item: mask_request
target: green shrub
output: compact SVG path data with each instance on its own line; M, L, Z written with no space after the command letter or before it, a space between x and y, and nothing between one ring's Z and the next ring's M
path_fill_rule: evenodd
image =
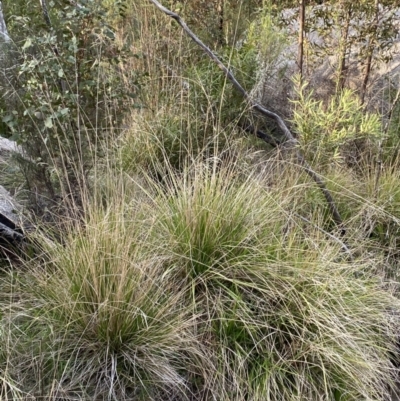
M309 160L320 167L332 162L341 163L345 157L345 147L349 145L356 140L376 142L383 139L383 132L379 115L365 112L361 103L353 92L346 89L336 96L331 98L326 104L313 98L312 92L307 92L307 82L301 82L297 76L295 82L297 98L294 102L293 124ZM354 155L355 160L360 155Z
M119 67L121 60L128 55L127 49L117 43L115 30L108 22L104 7L97 3L85 2L81 7L56 1L50 3L49 14L50 20L48 26L37 16L42 14L40 8L34 15L24 8L13 10L16 14L11 17L10 34L15 40L13 54L17 65L14 80L7 76L10 72L5 71L0 80L9 101L2 108L2 121L8 126L11 138L21 144L31 167L26 169L27 181L31 189L40 188L41 195L53 197L62 190L78 196L80 186L84 186L95 159L103 154L105 144L109 141L114 128L121 122L121 118L130 104L128 95L132 95L135 85L126 85Z

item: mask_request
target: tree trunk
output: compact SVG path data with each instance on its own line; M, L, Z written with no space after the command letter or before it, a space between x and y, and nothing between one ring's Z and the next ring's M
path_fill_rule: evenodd
M222 45L226 44L225 43L224 32L224 1L226 0L217 0L217 7L216 7L218 22L218 43Z
M367 87L371 71L373 55L375 47L378 26L379 10L379 0L375 0L374 8L375 13L373 23L371 27L371 31L368 39L367 58L365 65L365 71L364 76L361 93L361 104L364 104Z
M301 79L303 78L303 69L304 47L304 40L305 18L305 10L306 0L300 0L299 19L299 28L298 49L298 57L297 64L298 62L299 71Z
M343 28L342 27L340 42L341 40L339 60L338 77L338 85L337 83L338 92L342 91L344 88L347 76L347 71L348 67L346 63L347 59L348 45L348 40L350 24L352 16L352 5L350 4L346 12L346 17Z
M2 8L2 4L0 0L0 32L1 36L5 42L9 42L10 40L10 39L5 21Z

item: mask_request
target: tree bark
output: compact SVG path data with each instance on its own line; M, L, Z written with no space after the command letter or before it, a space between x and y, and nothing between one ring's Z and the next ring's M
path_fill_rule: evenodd
M338 92L342 91L344 88L347 76L347 71L348 67L346 63L347 59L348 45L348 40L350 24L352 16L352 5L350 4L346 12L346 16L345 23L343 27L341 32L341 36L340 40L341 40L339 60L338 79Z
M0 32L2 39L3 37L4 42L10 42L10 39L5 21L2 8L2 4L0 0Z
M298 55L298 59L297 61L299 69L299 73L302 80L303 77L303 66L304 50L304 46L305 14L305 10L306 0L300 0L299 17L299 24Z
M367 58L365 65L365 71L364 76L361 93L361 104L364 104L367 88L372 66L373 52L374 54L377 32L378 27L379 7L379 0L375 0L375 4L374 5L375 11L373 23L371 27L371 31L368 39Z

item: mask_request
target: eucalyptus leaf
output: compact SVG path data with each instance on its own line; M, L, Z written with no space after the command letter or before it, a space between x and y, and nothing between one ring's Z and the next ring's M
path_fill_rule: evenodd
M22 50L25 50L32 46L32 42L31 38L28 37L25 42L22 48Z
M45 127L50 129L51 128L53 127L53 123L51 117L47 117L49 118L46 118L45 123Z
M14 118L14 116L10 114L7 115L2 118L2 121L5 123L7 123L13 120Z

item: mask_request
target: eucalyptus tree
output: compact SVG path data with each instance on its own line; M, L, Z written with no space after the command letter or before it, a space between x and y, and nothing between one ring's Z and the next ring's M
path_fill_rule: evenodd
M379 63L390 61L394 53L394 44L399 33L398 12L400 4L399 0L363 0L355 2L351 0L345 0L307 1L307 9L303 0L295 2L293 10L297 10L297 12L278 14L283 25L297 26L299 39L298 62L301 72L303 72L303 64L307 66L307 70L311 75L321 64L321 60L330 57L335 60L335 71L334 78L337 92L342 91L350 79L354 78L353 74L357 74L360 99L363 103L366 98L374 69ZM302 23L302 17L305 13L306 17ZM298 24L294 23L297 18Z
M4 5L4 17L12 42L12 48L16 58L12 79L2 79L3 93L6 99L1 106L2 121L7 125L10 136L24 147L30 161L29 166L23 166L28 185L39 186L52 197L62 188L68 192L75 192L74 187L83 185L91 167L93 154L99 151L112 125L118 124L119 120L128 104L127 92L118 68L123 51L115 39L115 31L108 18L107 8L99 2L66 0L31 0L27 1L5 0ZM60 175L64 183L59 184Z
M10 40L10 39L5 21L3 13L2 4L0 0L0 33L2 37L5 42L9 42Z

